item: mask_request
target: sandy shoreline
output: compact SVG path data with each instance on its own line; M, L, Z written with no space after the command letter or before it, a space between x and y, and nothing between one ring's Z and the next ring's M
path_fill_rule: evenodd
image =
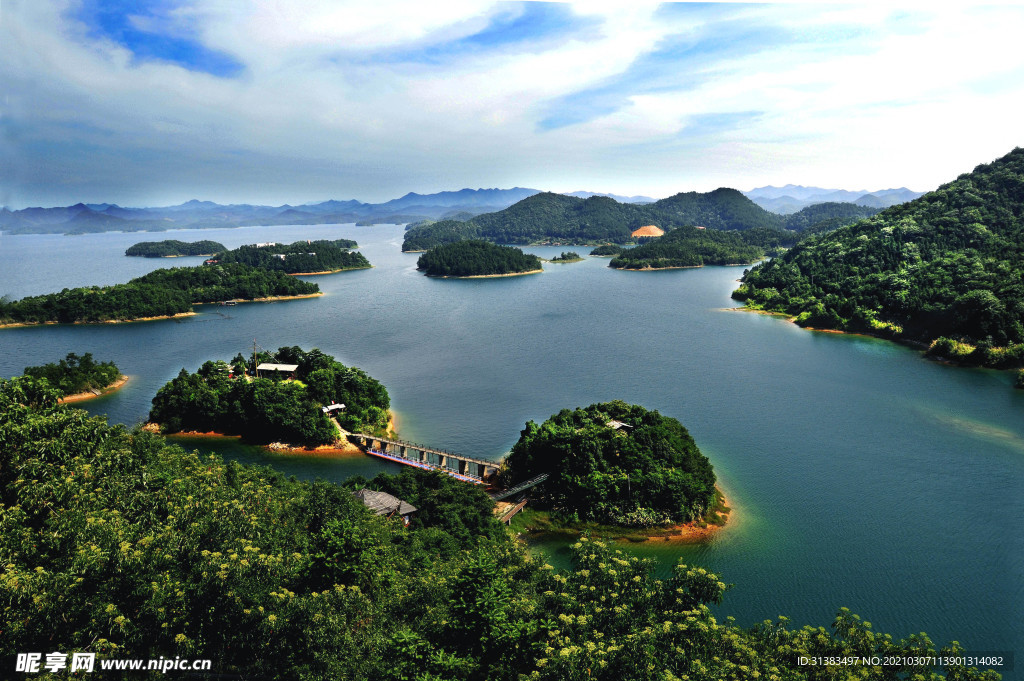
M465 276L449 275L431 275L427 274L426 276L433 278L448 279L469 279L492 278L509 277L527 275L531 274L542 273L544 269L538 269L529 271L503 274L479 275L469 275Z
M130 378L126 375L121 375L121 377L113 383L102 389L99 394L91 392L77 393L63 397L58 400L59 403L68 403L81 401L91 399L109 394L121 388Z
M373 268L371 267L353 267L313 272L305 272L287 273L291 276L314 276L331 274L346 271L350 271Z

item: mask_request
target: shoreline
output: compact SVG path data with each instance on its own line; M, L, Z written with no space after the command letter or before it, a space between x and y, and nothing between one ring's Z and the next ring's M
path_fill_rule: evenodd
M720 519L720 524L703 521L696 521L666 526L633 528L609 525L591 522L568 524L552 518L548 515L544 518L538 517L534 520L541 520L547 526L539 527L530 527L529 522L521 531L530 535L570 535L575 536L585 532L599 538L631 543L643 543L657 541L664 541L685 544L704 543L726 528L736 525L732 519L734 509L728 506L727 499L721 489L716 487L719 502L715 510L710 512ZM546 511L531 511L535 514L548 514Z
M523 272L500 274L478 275L434 275L426 274L425 276L438 279L471 279L494 278L520 276L539 273L543 273L543 269L537 269Z
M97 398L115 392L128 382L129 376L122 374L119 379L99 391L99 393L87 392L73 394L65 396L59 399L57 403L69 403L82 401Z
M357 267L343 268L313 272L306 272L286 273L290 276L315 276L331 274L347 271L350 271L373 268L372 267Z
M57 321L27 322L19 322L0 324L0 329L5 328L16 328L55 325L86 325L109 324L122 324L149 321L154 321L181 318L197 315L198 313L194 311L173 314L169 315L154 316L130 319L116 319L110 320L88 321L61 322Z

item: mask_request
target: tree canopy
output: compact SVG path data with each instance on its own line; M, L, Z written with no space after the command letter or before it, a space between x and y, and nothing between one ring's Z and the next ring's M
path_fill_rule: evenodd
M530 556L512 536L496 532L475 510L483 500L466 484L466 508L411 527L371 514L347 489L326 482L300 482L266 468L243 466L167 445L160 436L109 424L83 411L56 405L57 392L40 380L18 378L0 381L0 533L0 600L0 656L10 661L25 651L82 651L104 658L206 658L215 674L276 680L329 681L340 679L491 681L594 679L601 681L734 680L772 677L802 681L863 678L866 673L933 681L996 681L995 673L928 664L938 651L923 633L900 640L881 634L843 608L829 631L822 627L790 628L784 618L745 629L711 611L729 587L705 568L679 564L667 578L655 578L652 564L585 537L571 548L574 568L557 571ZM400 475L392 488L413 495L427 508L455 510L460 488ZM799 658L883 656L914 658L892 667L799 665ZM443 529L475 518L487 532L451 536Z
M313 241L301 240L288 245L278 244L260 246L254 244L216 253L213 259L220 263L240 263L254 267L291 274L300 273L315 273L367 268L371 266L368 260L360 253L347 250L358 246L355 241L344 239L330 241L324 240Z
M27 297L13 302L0 299L0 324L58 322L62 323L120 321L175 315L191 311L193 304L232 300L250 300L281 296L307 295L320 291L318 286L283 274L239 264L159 269L123 284L65 289L58 293Z
M125 256L158 257L191 256L206 256L227 250L223 244L209 240L203 240L192 242L185 242L178 240L164 240L157 242L139 242L129 247L125 252Z
M710 462L699 450L686 429L675 419L620 401L615 401L572 410L564 409L539 425L529 421L507 459L507 469L503 474L509 485L529 479L546 472L551 476L537 488L540 502L567 517L622 525L643 526L665 523L677 523L700 519L711 509L715 498L715 476Z
M64 396L80 393L90 390L100 390L112 384L120 378L121 372L113 362L96 362L90 352L80 356L72 352L57 363L26 367L24 371L25 375L33 378L44 379Z
M278 441L300 445L319 445L333 442L341 436L330 418L321 408L336 403L344 404L346 409L331 413L341 427L350 432L384 433L388 426L390 400L385 387L358 368L345 366L316 348L308 352L293 346L280 348L274 357L262 353L253 361L298 365L294 379L273 372L256 377L253 363L238 356L229 364L223 361L206 361L195 374L182 369L178 376L160 389L154 398L149 420L160 425L163 432L195 431L242 435L247 441L262 443ZM238 373L239 368L247 369L245 373Z
M429 276L452 276L456 277L497 275L529 272L542 269L540 260L537 256L524 253L521 249L507 246L500 246L480 240L469 240L440 245L433 248L419 257L417 267Z

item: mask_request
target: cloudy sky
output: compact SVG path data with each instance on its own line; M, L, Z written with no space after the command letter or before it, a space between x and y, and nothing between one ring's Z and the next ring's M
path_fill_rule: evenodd
M295 204L332 198L383 201L413 191L424 193L463 188L520 186L555 191L588 190L663 197L682 191L792 183L859 190L904 186L924 191L1024 144L1024 51L1019 48L1024 6L1016 4L948 9L948 3L914 4L902 9L879 3L851 5L605 2L575 3L235 0L0 0L0 203L14 208L108 201L131 206L168 205L194 198L228 203Z

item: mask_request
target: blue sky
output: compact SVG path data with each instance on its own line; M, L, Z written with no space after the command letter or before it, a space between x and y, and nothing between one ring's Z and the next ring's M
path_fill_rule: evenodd
M424 193L468 187L527 187L556 191L590 190L661 197L684 191L790 183L859 190L902 186L928 190L1023 144L1019 113L1024 103L1024 53L1015 47L1024 22L1024 6L910 5L894 10L886 4L582 3L444 2L209 2L198 0L24 0L0 4L0 154L0 204L16 207L110 201L126 205L164 205L192 199L273 204L352 198L379 202L413 191Z

